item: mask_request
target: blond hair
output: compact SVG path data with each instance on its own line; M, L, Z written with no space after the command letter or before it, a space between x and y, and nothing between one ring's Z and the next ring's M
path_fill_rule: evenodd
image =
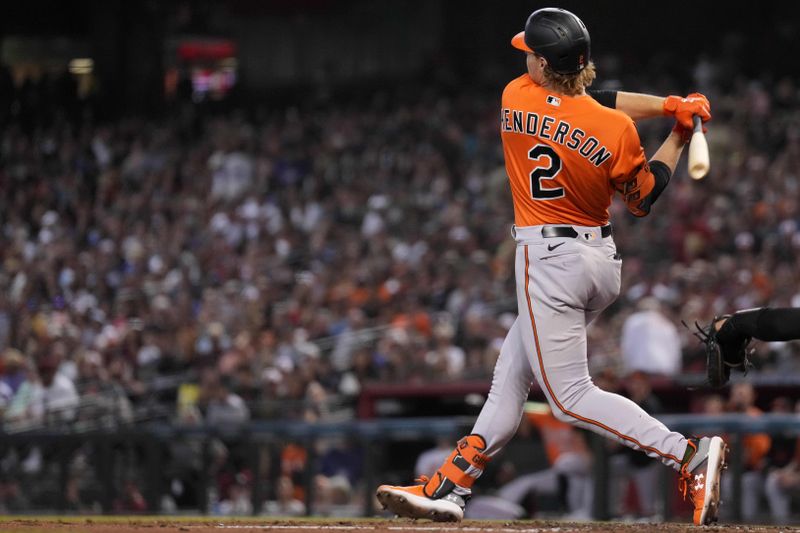
M590 60L588 64L584 69L577 73L573 74L561 74L554 71L549 65L545 65L543 73L545 85L554 90L569 96L575 96L581 94L583 90L591 85L596 76L595 64Z

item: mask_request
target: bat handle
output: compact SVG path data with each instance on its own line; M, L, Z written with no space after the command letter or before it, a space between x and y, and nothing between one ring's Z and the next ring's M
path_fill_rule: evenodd
M693 131L696 132L702 132L702 122L701 118L697 115L693 115L693 126L694 124Z

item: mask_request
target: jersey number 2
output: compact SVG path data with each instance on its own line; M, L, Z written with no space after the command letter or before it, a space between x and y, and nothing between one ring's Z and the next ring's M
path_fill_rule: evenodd
M533 170L530 175L531 185L531 195L534 200L551 200L565 197L564 188L560 187L552 188L543 188L543 181L554 179L561 169L562 165L561 160L554 150L550 147L544 144L540 144L533 147L528 153L528 158L538 162L541 157L546 156L550 161L550 165L546 167L539 167Z

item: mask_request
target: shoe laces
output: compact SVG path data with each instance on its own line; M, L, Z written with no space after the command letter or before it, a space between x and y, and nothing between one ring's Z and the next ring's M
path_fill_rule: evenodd
M693 504L697 507L697 496L703 492L701 489L696 489L693 485L693 477L691 471L690 473L684 464L680 472L679 484L678 486L679 490L682 494L684 501L687 499L687 494L691 499Z
M690 462L698 450L698 446L692 441L698 438L694 437L689 440L687 445L693 449L694 453L683 462L679 471L679 482L678 487L683 497L684 501L687 499L687 494L694 496L694 491L691 489L692 475L688 468Z
M680 473L679 484L679 489L685 502L689 488L691 480L691 474L686 470L684 465Z
M429 480L428 476L422 475L419 476L419 477L415 479L415 482L417 482L421 484L427 484Z

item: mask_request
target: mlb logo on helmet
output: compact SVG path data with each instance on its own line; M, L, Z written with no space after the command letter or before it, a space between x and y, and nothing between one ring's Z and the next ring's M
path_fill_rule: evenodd
M552 95L548 95L546 98L546 103L557 107L560 106L561 100L561 99L557 97Z

